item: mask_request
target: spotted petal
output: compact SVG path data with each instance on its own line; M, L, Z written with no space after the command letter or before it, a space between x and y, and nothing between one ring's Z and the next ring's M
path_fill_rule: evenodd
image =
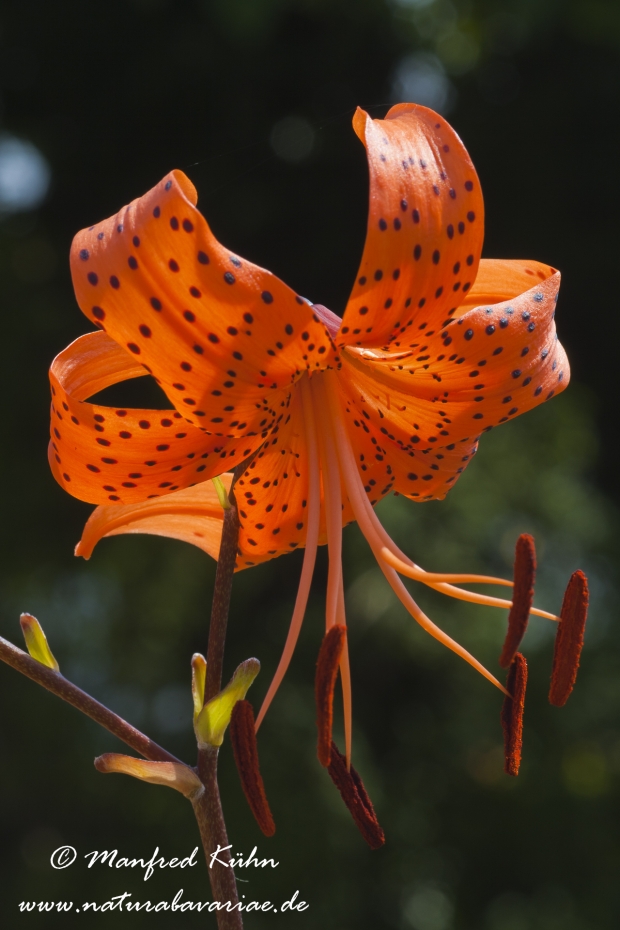
M549 265L532 260L481 259L474 284L461 301L458 312L460 316L468 309L486 304L493 304L512 299L529 290L536 284L557 273L557 269Z
M443 497L476 449L480 433L538 405L563 389L568 384L569 368L565 354L555 335L554 314L560 275L556 273L516 298L493 305L473 308L431 337L406 351L388 353L345 348L339 379L349 422L353 424L356 444L366 435L364 464L373 464L372 476L381 494L392 489L416 498ZM419 477L430 482L423 495L420 491ZM370 474L361 475L367 485ZM404 480L411 472L416 478ZM407 469L405 456L411 460Z
M212 481L205 481L194 487L177 491L157 500L145 501L129 505L105 505L97 507L87 522L81 539L76 547L75 554L88 559L96 545L102 538L126 534L149 534L173 538L190 543L200 548L213 558L218 559L224 514ZM228 493L232 480L232 472L220 476Z
M241 476L235 489L241 523L239 567L250 566L305 546L308 516L309 463L306 445L301 398L297 390L292 396L288 415L279 431L267 441L246 472ZM321 515L319 533L319 545L327 542L323 492L321 486ZM343 509L343 525L354 518L347 500Z
M267 441L234 487L240 522L238 570L252 566L305 546L307 526L309 475L300 397L295 391L285 421ZM223 512L212 483L207 481L160 498L124 506L112 505L98 507L87 522L82 538L76 549L76 554L89 558L96 544L104 537L129 533L145 533L170 537L191 543L217 559L219 550ZM325 515L322 509L319 537L320 545L326 542ZM349 503L345 501L343 512L343 524L352 521L353 515ZM230 488L232 474L221 475L227 492Z
M234 454L225 460L222 456L222 440L193 427L175 410L116 408L85 402L86 398L117 382L145 375L145 369L103 332L95 332L82 336L56 357L51 367L52 409L50 460L53 474L62 486L74 496L92 503L128 503L162 495L225 471L228 462L249 454L248 439L229 442L229 451Z
M337 339L339 345L382 347L398 340L413 341L411 334L423 328L434 331L452 315L475 280L483 241L484 211L481 189L475 170L461 141L445 120L427 108L411 104L399 104L391 109L384 120L373 120L359 108L354 119L354 127L367 149L370 177L370 203L366 243L355 286L348 303Z
M77 234L71 250L71 266L76 295L82 311L155 376L178 411L193 424L225 439L266 434L279 417L279 407L290 387L303 371L323 368L334 355L331 340L311 306L274 275L232 254L217 241L195 205L197 197L194 187L183 173L175 170L146 194L111 218Z

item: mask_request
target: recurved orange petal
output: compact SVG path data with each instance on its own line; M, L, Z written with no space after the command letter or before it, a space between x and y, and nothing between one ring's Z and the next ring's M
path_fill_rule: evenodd
M309 485L308 464L300 395L295 390L282 424L268 440L235 485L235 494L240 520L238 569L249 567L304 546L306 540ZM105 536L142 532L171 537L192 543L216 558L218 552L223 512L212 483L208 481L187 489L168 494L165 498L149 500L128 506L110 505L97 508L89 519L76 552L88 558L97 542ZM326 543L325 518L322 513L319 542ZM343 521L352 520L352 514L348 502L343 512ZM221 475L228 491L232 475Z
M422 337L408 349L389 353L345 347L338 377L350 421L356 429L354 442L361 447L362 432L367 437L364 463L379 471L378 486L385 480L387 490L395 490L412 497L443 497L476 449L480 433L538 405L565 388L569 380L569 366L563 349L557 340L553 318L560 276L556 273L516 298L499 304L473 308L422 343ZM409 483L409 473L429 482L423 493ZM425 475L419 474L426 464Z
M479 433L464 441L451 443L446 446L426 444L405 449L395 441L388 409L378 429L371 419L372 411L366 402L361 400L362 394L355 394L343 386L341 394L344 418L355 452L358 468L367 494L373 505L390 492L395 491L415 500L443 499L478 449ZM427 414L422 406L422 412L425 423ZM430 421L429 426L435 425Z
M529 290L536 284L557 273L557 269L549 265L530 260L481 259L474 284L464 297L459 306L459 314L463 314L466 310L485 304L493 304L512 299Z
M96 508L86 523L81 540L76 547L75 554L88 559L97 543L103 538L117 535L142 533L173 538L190 543L202 549L214 559L218 559L224 514L212 481L205 481L193 487L174 492L163 498L126 505L103 505ZM220 476L228 493L232 482L232 472Z
M481 188L473 165L460 139L444 119L425 107L412 104L399 104L391 109L384 120L373 120L359 108L352 124L367 150L370 176L370 202L366 245L357 278L336 341L340 345L385 347L397 340L413 341L411 334L426 329L428 337L454 313L476 279L484 232L484 208Z
M237 257L218 242L195 206L198 195L185 174L175 170L147 193L114 216L76 235L71 252L71 268L78 302L83 312L156 377L174 405L192 424L221 437L265 436L277 420L289 387L304 371L324 368L333 358L332 341L311 306L271 273Z
M84 402L86 398L119 381L146 375L144 368L102 331L82 336L56 357L51 367L52 407L50 458L52 470L59 483L75 497L93 503L130 503L160 496L225 471L229 463L252 451L246 440L229 441L225 450L222 440L193 427L175 410L116 408Z

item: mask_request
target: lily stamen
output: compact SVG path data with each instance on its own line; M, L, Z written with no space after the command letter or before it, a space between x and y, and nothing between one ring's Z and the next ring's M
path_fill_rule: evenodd
M246 700L240 700L234 706L230 721L230 733L235 761L246 799L263 834L268 837L273 836L276 828L266 795L263 781L260 771L255 732L254 715L252 705Z
M335 391L330 390L329 379L330 372L326 372L322 378L313 380L313 387L317 392L317 399L329 414L326 426L331 427L335 439L340 470L355 519L373 551L380 567L398 598L420 626L436 639L471 665L500 690L506 694L506 689L485 667L466 650L434 624L419 607L403 584L395 571L381 559L380 554L386 543L397 548L380 523L364 490L355 461L349 438L346 432L342 418L338 413L338 398Z
M563 706L572 692L576 679L582 647L589 602L589 593L587 579L583 572L575 571L570 579L564 597L561 612L561 620L557 630L554 653L552 675L549 697L550 703L556 706Z
M534 594L534 585L536 570L536 556L533 538L527 534L521 534L517 541L515 553L513 602L508 619L508 627L499 662L504 669L510 667L526 631Z
M522 653L517 653L512 662L507 681L507 687L510 692L504 700L501 713L501 720L504 733L505 761L504 771L509 775L516 776L519 770L521 759L524 703L527 680L527 663Z
M334 690L346 640L346 626L337 624L330 628L324 637L317 661L317 666L315 680L315 696L317 712L317 727L318 731L317 754L320 762L325 768L330 764L331 755Z
M372 849L379 849L385 842L385 837L383 831L378 822L371 800L359 775L353 766L347 766L345 758L339 751L336 745L332 740L329 766L328 771L332 780L338 789L345 804L349 810L357 827L365 840Z
M512 586L512 581L483 576L469 576L469 580L465 582L465 576L426 572L413 563L403 561L390 550L384 546L381 551L381 558L400 573L456 599L467 601L485 606L497 607L510 609L513 605L512 601L468 591L447 583L436 583L440 579L463 579L464 583L497 584ZM530 614L554 621L559 622L560 617L552 613L532 606Z

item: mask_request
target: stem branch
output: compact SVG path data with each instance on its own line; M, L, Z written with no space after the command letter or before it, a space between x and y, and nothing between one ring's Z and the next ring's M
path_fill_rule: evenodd
M0 660L48 690L89 717L148 760L159 762L181 762L179 760L130 724L69 681L58 672L46 666L0 636ZM199 749L197 771L205 790L193 804L205 854L214 901L233 907L239 904L234 870L230 863L230 852L217 779L218 746ZM236 467L229 497L231 507L224 514L221 544L217 567L209 632L205 689L205 703L221 690L225 640L240 526L233 490L234 483L250 464L252 457ZM239 909L233 911L217 910L218 930L244 930Z
M12 667L76 708L117 737L144 757L152 761L179 762L179 760L133 726L66 679L59 673L39 662L0 636L0 659Z

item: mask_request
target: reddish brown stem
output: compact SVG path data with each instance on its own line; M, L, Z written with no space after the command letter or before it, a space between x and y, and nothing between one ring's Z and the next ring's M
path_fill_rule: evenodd
M230 508L224 512L224 516L220 548L217 565L209 629L205 689L204 699L206 703L221 690L225 642L233 579L237 555L240 524L234 492L234 484L247 468L253 455L235 468L233 480L229 493Z
M230 901L232 906L238 903L237 887L233 869L230 863L230 850L225 848L229 846L217 780L218 747L199 748L197 768L199 776L205 787L205 792L194 806L208 867L214 852L220 850L208 872L215 901ZM215 582L209 630L205 692L205 703L216 695L221 689L225 641L240 527L233 485L251 463L249 459L237 466L229 494L230 509L225 510ZM243 924L239 911L229 912L217 911L218 930L242 930Z
M150 761L163 761L180 762L178 759L127 722L72 683L66 680L61 674L42 664L17 647L0 637L0 659L12 667L76 708L99 724Z
M194 811L200 832L206 859L213 896L213 900L222 903L230 902L231 907L239 903L235 876L233 868L230 864L230 850L225 848L229 846L217 779L218 747L209 747L199 751L198 774L206 790L194 804ZM243 930L243 923L240 911L216 911L218 930Z

